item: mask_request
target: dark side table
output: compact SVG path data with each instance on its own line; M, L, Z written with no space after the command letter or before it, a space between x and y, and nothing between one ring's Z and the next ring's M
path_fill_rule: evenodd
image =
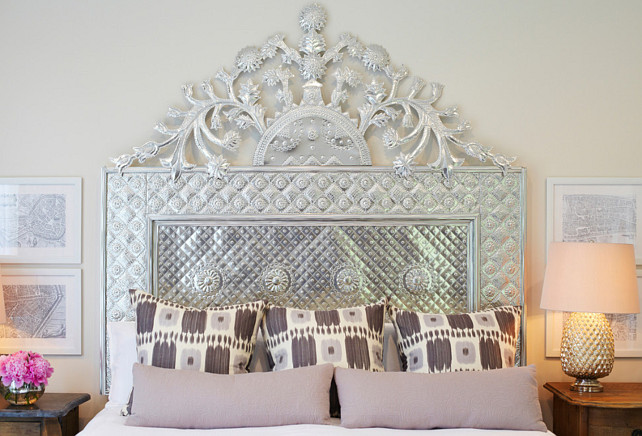
M35 436L45 435L75 436L79 431L79 405L89 400L91 395L84 393L45 393L35 404L28 406L13 406L0 397L0 436Z
M602 383L605 391L598 393L581 393L570 390L571 382L554 382L545 384L543 387L554 394L553 407L553 432L558 436L642 436L642 383Z

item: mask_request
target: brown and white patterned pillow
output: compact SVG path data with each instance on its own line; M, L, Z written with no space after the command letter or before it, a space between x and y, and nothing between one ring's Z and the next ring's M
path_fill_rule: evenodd
M139 290L130 290L130 299L135 309L137 321L137 351L139 363L164 368L188 369L219 374L231 374L246 373L255 344L258 329L267 303L260 301L231 306L214 307L205 309L190 308L158 298Z
M485 311L453 315L420 313L390 307L389 313L397 332L397 344L404 371L431 373L495 369L514 366L517 340L520 329L521 306L502 306Z
M374 371L384 371L383 362L383 330L386 302L382 302L358 307L323 311L312 311L281 307L269 306L262 324L262 331L269 354L270 365L275 371L326 363L331 363L338 367L353 368Z

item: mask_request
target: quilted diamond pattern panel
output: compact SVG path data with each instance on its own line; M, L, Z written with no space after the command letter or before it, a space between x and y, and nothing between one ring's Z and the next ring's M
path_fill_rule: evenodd
M285 220L271 224L257 224L253 219L237 225L158 223L155 227L155 243L152 249L158 264L153 282L159 296L186 305L205 307L266 299L277 305L315 310L354 306L378 301L386 295L395 306L433 312L462 312L467 310L472 288L468 286L469 260L476 247L468 245L470 223L398 225L369 225L367 220L333 224L325 220L292 226Z

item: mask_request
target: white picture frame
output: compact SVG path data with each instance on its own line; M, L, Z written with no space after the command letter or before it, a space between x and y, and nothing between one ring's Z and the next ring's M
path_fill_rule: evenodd
M80 355L82 351L81 322L81 270L77 268L72 269L24 268L3 267L0 271L0 286L4 299L7 323L0 325L0 354L9 354L23 349L49 355Z
M637 265L642 264L642 178L547 178L547 249L551 242L596 242L629 243L634 244ZM592 213L577 217L577 222L572 221L574 213L583 207L591 209ZM634 218L634 222L626 222L630 218ZM599 227L607 224L611 227Z
M81 177L30 177L28 178L0 178L0 263L67 264L81 264Z
M635 246L636 264L642 264L642 178L564 178L547 178L547 204L546 251L551 242L561 241L631 243ZM642 357L642 313L633 315L607 315L614 329L616 357ZM564 317L564 312L546 311L546 335L545 340L547 357L559 357ZM642 269L638 268L638 292L642 286ZM591 213L582 214L583 210Z

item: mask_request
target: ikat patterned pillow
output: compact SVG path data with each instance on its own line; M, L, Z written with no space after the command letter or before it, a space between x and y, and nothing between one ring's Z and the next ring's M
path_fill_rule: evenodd
M521 306L502 306L485 311L452 315L419 313L391 307L389 313L397 332L397 346L400 354L403 370L413 372L435 373L495 369L514 366L517 341L520 329Z
M312 311L281 307L269 306L262 324L262 329L269 356L269 364L275 371L327 363L332 363L336 367L354 368L372 371L384 371L383 360L383 331L386 301L359 307L322 311Z
M163 368L187 369L220 374L231 374L246 373L255 346L257 332L265 310L266 302L260 301L238 305L199 309L187 307L158 298L139 290L130 290L130 299L135 309L137 321L137 361L142 364Z

